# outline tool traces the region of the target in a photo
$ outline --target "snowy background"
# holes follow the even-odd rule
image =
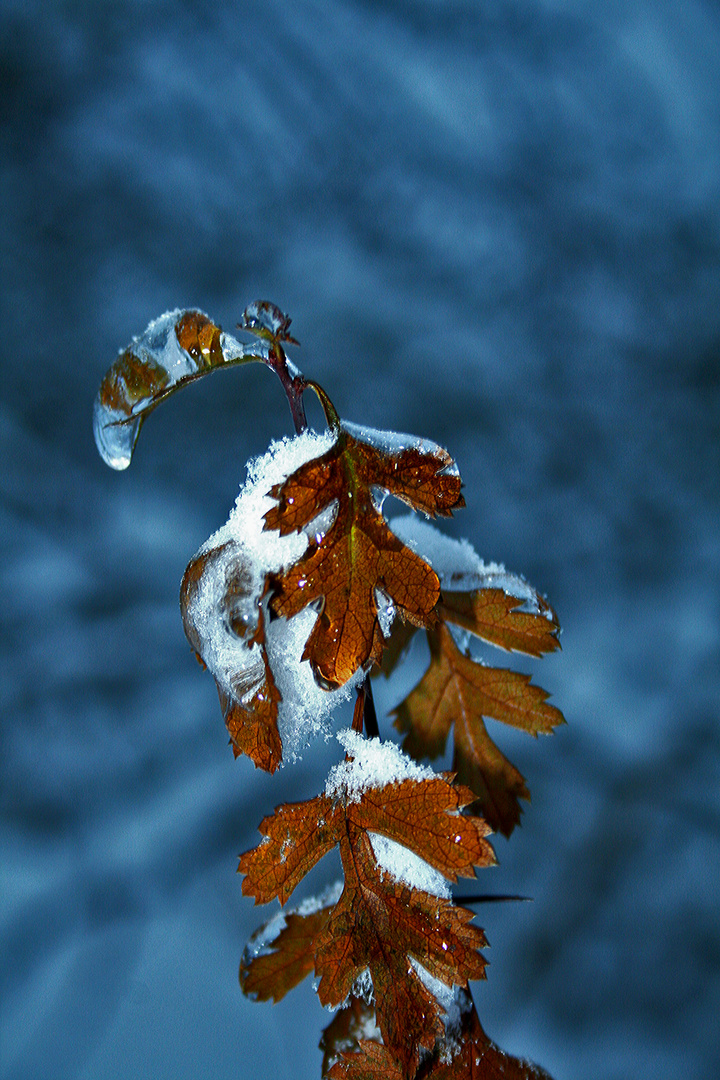
[[[525,773],[534,798],[515,837],[496,842],[500,864],[478,888],[531,895],[534,903],[485,907],[478,913],[492,944],[487,982],[475,989],[481,1021],[503,1048],[539,1060],[557,1080],[704,1080],[720,1074],[720,178],[720,9],[712,0],[456,0],[194,0],[4,0],[0,8],[0,147],[2,631],[0,789],[0,1073],[3,1079],[319,1078],[318,1035],[327,1022],[308,981],[275,1008],[242,999],[236,971],[244,943],[265,916],[241,895],[235,857],[257,841],[256,823],[280,801],[315,795],[342,749],[323,742],[273,779],[231,756],[211,677],[199,670],[183,637],[176,596],[186,562],[229,513],[248,457],[291,428],[288,410],[272,375],[258,367],[218,375],[176,397],[148,421],[130,471],[116,475],[103,465],[92,442],[91,407],[98,383],[120,348],[166,308],[198,305],[230,331],[249,301],[266,296],[292,314],[300,367],[324,385],[345,418],[435,438],[458,459],[469,507],[446,527],[547,592],[564,626],[562,654],[526,665],[568,718],[568,727],[540,742],[501,732],[500,743]],[[421,671],[421,650],[380,702],[390,707]],[[326,859],[306,886],[313,891],[334,878],[338,867]]]

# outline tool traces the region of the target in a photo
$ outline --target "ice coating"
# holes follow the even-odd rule
[[[457,540],[445,535],[430,523],[411,514],[398,516],[388,522],[390,529],[408,547],[428,562],[438,575],[442,587],[449,590],[466,591],[491,588],[501,589],[507,594],[525,602],[527,609],[536,613],[540,611],[537,594],[525,579],[506,570],[504,565],[493,562],[486,563],[479,557],[470,543],[466,539]]]
[[[303,464],[326,452],[334,442],[336,434],[309,432],[273,443],[266,454],[248,463],[247,476],[227,523],[204,543],[196,558],[211,553],[188,607],[188,615],[198,639],[194,645],[224,691],[240,700],[249,699],[264,676],[266,658],[282,698],[278,710],[278,729],[283,746],[283,761],[295,760],[311,737],[327,733],[330,717],[339,703],[348,699],[363,676],[362,671],[337,691],[328,692],[317,685],[309,662],[300,658],[318,613],[309,606],[291,619],[265,617],[264,645],[251,640],[259,615],[267,574],[279,572],[296,562],[307,548],[308,538],[328,527],[327,511],[311,522],[306,530],[282,536],[278,531],[265,529],[264,514],[276,503],[268,492]]]
[[[382,634],[385,639],[389,638],[392,626],[396,613],[396,608],[392,600],[388,597],[380,590],[376,588],[375,597],[378,620]]]
[[[382,743],[379,738],[367,739],[353,730],[345,730],[337,733],[336,737],[351,758],[333,767],[328,774],[325,791],[330,798],[343,798],[348,802],[360,802],[364,790],[381,787],[408,779],[419,780],[434,778],[435,774],[431,769],[419,765],[406,755],[393,743]]]
[[[243,328],[263,337],[298,344],[290,335],[288,331],[292,320],[275,305],[268,301],[255,301],[246,308],[242,318]]]
[[[143,334],[135,338],[118,357],[103,379],[94,403],[93,426],[96,444],[104,461],[114,469],[123,470],[129,466],[143,419],[158,403],[185,383],[225,365],[263,358],[268,348],[260,343],[245,346],[224,332],[201,311],[177,309],[166,313],[150,323]]]
[[[369,833],[370,839],[378,866],[394,879],[407,885],[411,888],[420,890],[435,896],[451,899],[451,891],[448,883],[443,875],[410,849],[380,834]]]
[[[342,419],[341,426],[354,438],[388,454],[398,454],[408,448],[414,449],[425,455],[443,457],[447,455],[447,451],[432,440],[398,432],[373,429],[352,423]],[[452,461],[443,471],[448,475],[459,475],[456,464]]]

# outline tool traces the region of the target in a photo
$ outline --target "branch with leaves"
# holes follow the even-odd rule
[[[185,633],[199,661],[215,679],[232,749],[271,774],[329,725],[341,704],[356,696],[351,728],[337,733],[346,757],[331,770],[323,792],[304,802],[281,805],[260,823],[261,842],[239,858],[243,892],[262,905],[277,899],[283,908],[304,876],[330,851],[339,849],[343,879],[323,895],[281,912],[256,932],[246,947],[240,967],[241,989],[252,998],[277,1001],[312,972],[321,1004],[337,1012],[323,1034],[323,1075],[335,1080],[510,1077],[519,1080],[546,1077],[541,1069],[505,1055],[484,1035],[470,993],[469,982],[485,977],[484,935],[470,910],[453,901],[451,884],[496,862],[487,837],[492,828],[510,837],[529,793],[524,779],[487,734],[486,717],[537,735],[551,732],[564,718],[528,676],[481,662],[476,642],[537,657],[559,648],[559,623],[548,603],[520,577],[481,560],[467,542],[452,541],[428,522],[465,506],[459,472],[448,452],[430,440],[360,427],[341,419],[323,387],[303,376],[287,358],[290,318],[264,300],[248,306],[240,327],[254,338],[244,345],[198,311],[174,311],[155,321],[118,358],[101,383],[94,410],[95,438],[103,459],[117,470],[128,467],[146,415],[177,390],[220,368],[262,362],[279,376],[296,430],[252,463],[228,522],[190,560],[180,590]],[[420,681],[392,713],[403,744],[380,741],[371,679],[392,674],[420,630],[427,636],[430,663]],[[315,392],[326,416],[325,432],[308,431],[303,394]],[[442,755],[452,732],[453,773],[437,774],[423,761]],[[412,514],[388,521],[382,508],[388,494],[404,502]]]

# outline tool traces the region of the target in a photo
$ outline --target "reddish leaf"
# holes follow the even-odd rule
[[[407,734],[402,748],[414,758],[435,757],[443,752],[450,729],[453,724],[455,749],[454,766],[459,780],[474,792],[490,826],[509,836],[520,818],[519,798],[530,798],[522,776],[501,753],[489,737],[482,716],[491,717],[533,734],[548,733],[564,720],[561,713],[546,702],[546,692],[530,683],[530,677],[510,670],[491,668],[475,662],[458,649],[447,626],[441,623],[428,633],[431,656],[429,668],[420,682],[395,711],[397,729]]]
[[[431,443],[388,447],[368,441],[370,434],[342,425],[335,444],[319,458],[303,466],[271,491],[279,505],[266,514],[266,527],[286,534],[306,528],[320,513],[335,506],[335,519],[327,530],[311,542],[304,556],[286,573],[275,578],[272,606],[277,614],[290,617],[315,601],[322,603],[322,611],[307,642],[304,658],[309,660],[318,681],[332,689],[342,685],[361,667],[380,662],[384,641],[378,614],[378,592],[387,597],[403,618],[420,627],[434,624],[434,609],[440,596],[437,574],[390,531],[376,502],[375,490],[386,491],[429,515],[447,515],[465,503],[460,493],[461,481],[447,452]]]
[[[335,845],[339,845],[345,880],[343,892],[316,940],[315,971],[320,978],[318,996],[323,1005],[338,1006],[349,996],[358,977],[369,968],[375,992],[379,1026],[384,1040],[408,1077],[415,1072],[421,1047],[430,1048],[442,1033],[442,1009],[408,960],[413,957],[428,973],[449,986],[484,976],[484,961],[478,950],[486,943],[482,930],[470,924],[473,913],[453,906],[448,900],[405,885],[378,866],[369,833],[377,833],[407,847],[453,881],[460,875],[472,876],[476,865],[489,865],[495,859],[484,837],[488,829],[481,820],[458,813],[473,794],[441,777],[421,780],[409,779],[362,791],[357,801],[324,795],[308,802],[281,806],[259,826],[265,841],[241,857],[239,868],[246,876],[242,891],[263,903],[277,896],[283,904],[304,875]]]
[[[265,945],[268,926],[262,927],[251,939],[246,948],[240,968],[240,982],[243,993],[255,1000],[281,1000],[288,991],[300,983],[314,968],[316,939],[328,920],[329,908],[323,907],[309,914],[289,913],[284,916],[284,925],[278,935]]]
[[[434,1080],[551,1080],[549,1074],[543,1069],[524,1060],[507,1055],[488,1038],[481,1026],[474,1007],[466,1018],[461,1048],[449,1063],[445,1064],[441,1062],[428,1074]]]

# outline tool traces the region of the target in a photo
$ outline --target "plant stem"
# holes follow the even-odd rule
[[[299,371],[289,364],[285,353],[279,342],[275,339],[270,348],[267,364],[277,375],[286,394],[296,434],[302,434],[308,427],[303,399],[303,392],[307,385],[306,381]]]

